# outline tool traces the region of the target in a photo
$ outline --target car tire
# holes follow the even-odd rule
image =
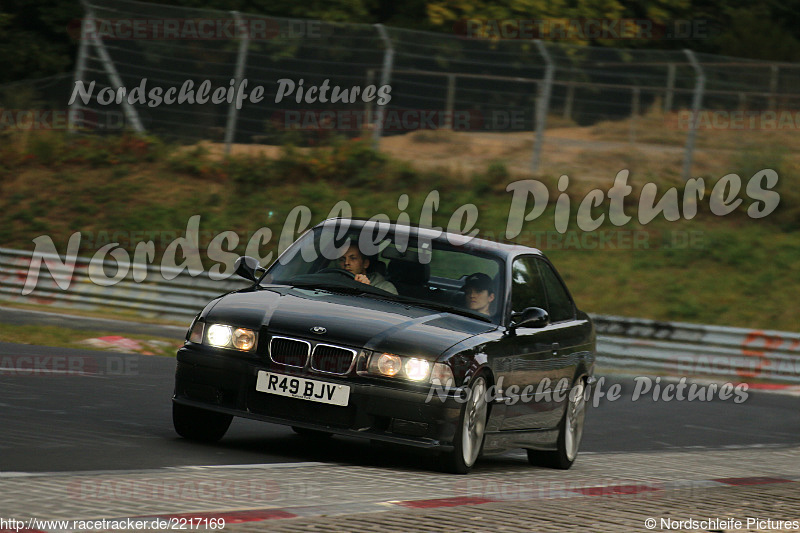
[[[570,468],[577,457],[582,435],[586,412],[586,401],[584,393],[585,387],[583,379],[579,379],[570,390],[566,408],[558,427],[557,449],[553,451],[543,451],[527,450],[529,463],[533,465],[565,470]]]
[[[486,400],[487,385],[484,376],[478,376],[469,385],[469,397],[462,407],[454,439],[454,450],[443,455],[443,467],[448,472],[456,474],[466,474],[470,472],[481,451],[488,417],[488,404]]]
[[[291,426],[291,428],[296,434],[305,438],[314,439],[326,439],[332,437],[332,433],[327,432],[318,430],[299,427],[295,426]]]
[[[232,422],[233,416],[184,405],[173,402],[173,424],[176,431],[180,436],[190,440],[205,442],[216,442],[224,436]]]

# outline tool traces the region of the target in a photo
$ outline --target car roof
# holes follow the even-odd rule
[[[339,224],[346,223],[349,228],[360,229],[368,225],[375,225],[375,227],[388,227],[393,233],[425,238],[435,241],[446,241],[452,244],[461,245],[468,249],[473,249],[477,251],[495,254],[506,258],[526,254],[543,255],[539,249],[513,243],[504,243],[477,237],[473,237],[431,228],[398,223],[356,218],[330,218],[316,225],[315,228],[333,224]]]

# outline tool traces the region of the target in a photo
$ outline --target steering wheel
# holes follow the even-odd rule
[[[317,274],[338,274],[343,275],[351,279],[355,279],[355,275],[352,273],[344,269],[333,267],[328,267],[318,271]]]

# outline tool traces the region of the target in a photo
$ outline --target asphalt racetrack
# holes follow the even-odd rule
[[[131,470],[193,465],[231,465],[304,462],[325,462],[363,466],[418,469],[422,458],[415,452],[384,453],[364,440],[337,437],[322,445],[295,435],[289,427],[236,418],[224,439],[213,445],[193,443],[177,437],[171,425],[171,400],[175,362],[172,358],[0,343],[0,387],[0,473]],[[751,389],[743,403],[716,398],[712,401],[654,401],[650,393],[632,401],[635,384],[632,377],[606,376],[602,389],[607,390],[614,383],[621,384],[621,397],[613,402],[603,399],[589,409],[581,453],[597,454],[761,447],[791,447],[800,444],[800,399],[796,396]],[[482,469],[518,462],[521,469],[528,465],[522,454],[513,452],[503,456],[482,458]],[[37,371],[21,372],[12,368],[23,357],[45,361]]]

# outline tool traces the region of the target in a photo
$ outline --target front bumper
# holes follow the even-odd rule
[[[313,374],[289,369],[258,357],[244,357],[238,354],[230,355],[202,346],[188,345],[178,350],[174,402],[241,417],[346,435],[444,451],[451,451],[461,406],[450,393],[445,399],[436,394],[428,401],[428,388],[406,383],[387,383],[383,380],[352,375],[347,377]],[[344,407],[291,398],[256,391],[257,374],[261,370],[350,386],[349,404]]]

